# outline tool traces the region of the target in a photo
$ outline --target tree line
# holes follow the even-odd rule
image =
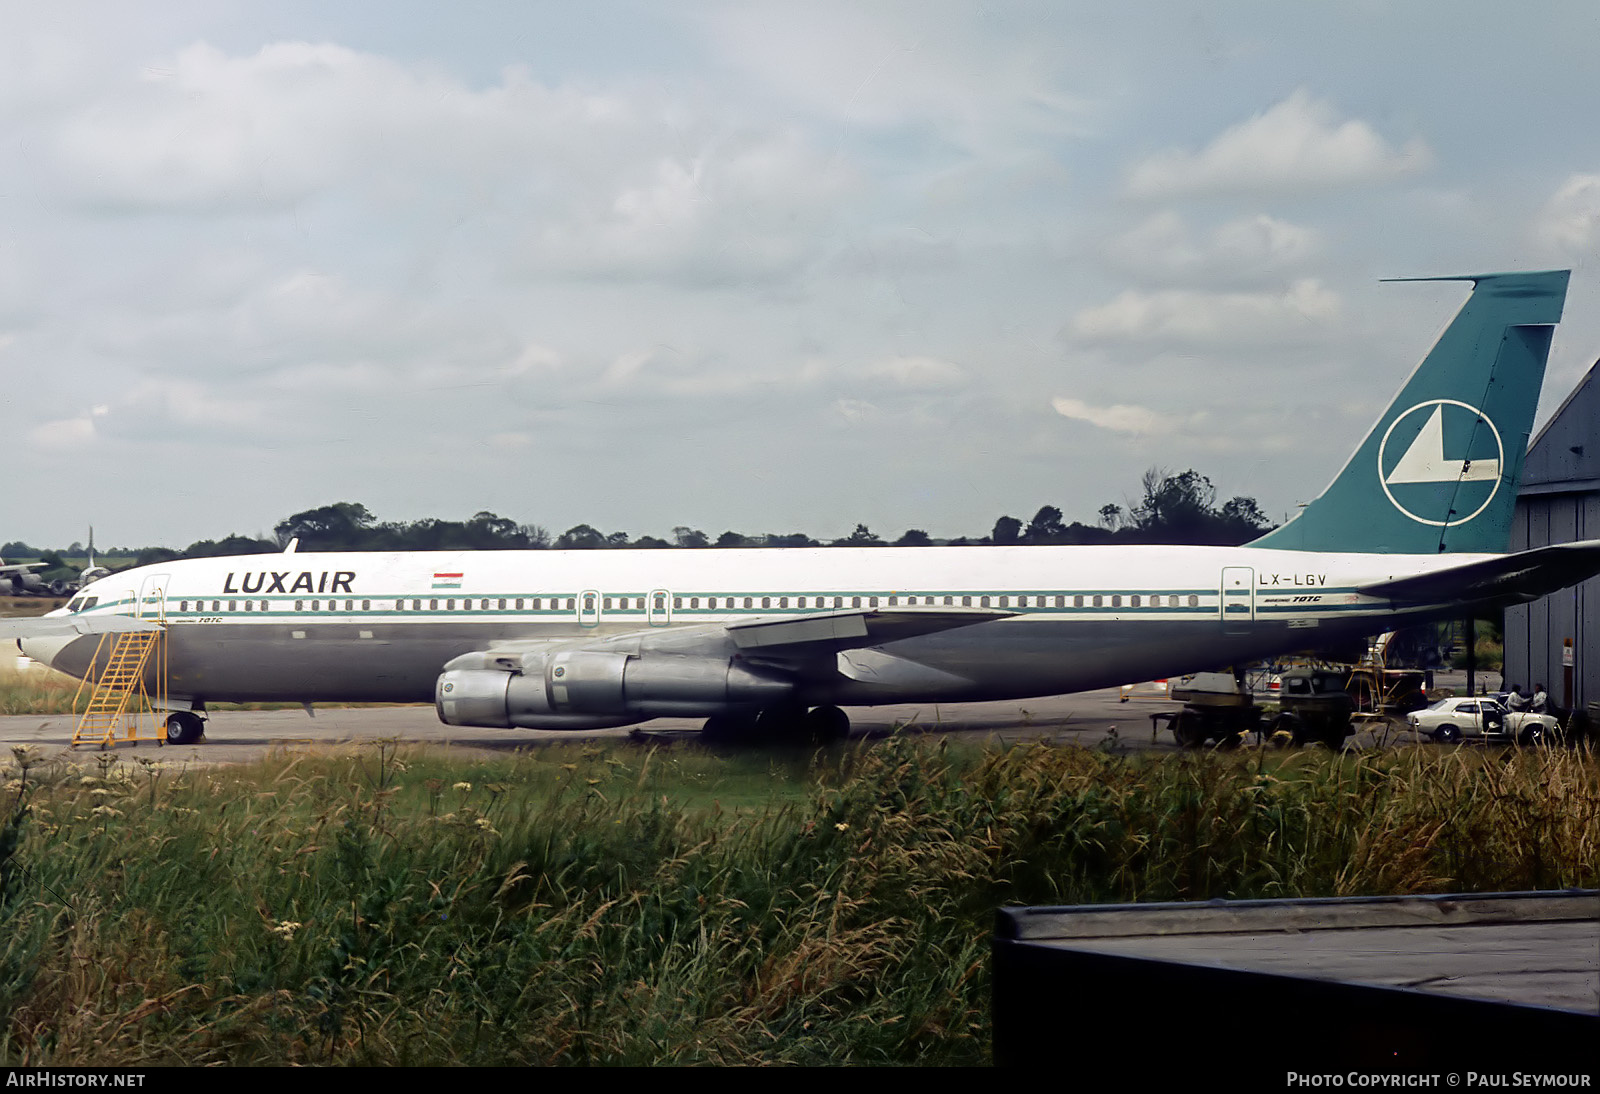
[[[1217,491],[1208,478],[1191,469],[1174,474],[1154,467],[1143,475],[1141,500],[1131,505],[1106,504],[1099,509],[1097,523],[1065,522],[1060,508],[1045,504],[1028,521],[1002,514],[987,536],[936,540],[923,529],[911,528],[894,540],[885,540],[862,523],[841,539],[820,540],[799,532],[748,534],[728,530],[715,537],[686,525],[673,528],[670,539],[602,531],[588,524],[578,524],[553,537],[547,529],[483,511],[462,522],[426,518],[412,522],[381,522],[361,503],[342,502],[297,512],[274,525],[273,538],[230,535],[221,540],[201,540],[182,550],[160,547],[106,553],[135,556],[137,566],[184,558],[280,552],[293,540],[300,550],[420,551],[441,550],[668,548],[741,547],[1051,545],[1134,543],[1236,545],[1258,537],[1272,527],[1254,498],[1237,496],[1217,505]],[[2,557],[38,557],[47,554],[17,541],[0,546]],[[75,554],[76,544],[59,554]]]

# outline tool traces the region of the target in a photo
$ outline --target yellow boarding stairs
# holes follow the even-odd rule
[[[144,619],[146,603],[153,608],[148,618],[160,625],[160,629],[113,632],[102,635],[91,665],[100,669],[85,676],[74,699],[74,709],[86,688],[90,688],[89,698],[75,727],[71,747],[98,742],[102,751],[124,741],[152,740],[165,745],[164,725],[168,671],[163,596],[159,593],[151,599],[134,599],[139,617]],[[154,689],[147,685],[147,670]]]

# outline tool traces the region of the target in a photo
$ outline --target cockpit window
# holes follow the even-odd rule
[[[84,599],[80,597],[71,600],[67,606],[68,612],[76,612],[80,610]]]

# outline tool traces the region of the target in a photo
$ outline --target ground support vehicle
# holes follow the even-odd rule
[[[1174,713],[1151,714],[1153,729],[1158,730],[1162,721],[1168,722],[1178,744],[1187,748],[1198,748],[1210,742],[1226,745],[1237,744],[1244,735],[1258,730],[1262,713],[1240,676],[1230,672],[1214,672],[1189,675],[1170,680],[1170,698],[1185,704],[1183,709]]]
[[[1301,668],[1288,670],[1281,674],[1282,684],[1279,694],[1279,711],[1263,729],[1264,740],[1274,739],[1299,745],[1320,742],[1335,751],[1342,749],[1346,740],[1354,731],[1352,724],[1355,701],[1346,689],[1346,674],[1336,670]]]

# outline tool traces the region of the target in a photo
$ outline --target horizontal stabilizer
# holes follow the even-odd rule
[[[800,646],[840,649],[870,646],[1010,617],[1017,613],[996,609],[974,608],[903,608],[853,610],[815,614],[797,618],[760,619],[728,625],[726,629],[738,647],[745,650]]]
[[[77,616],[43,616],[0,619],[0,640],[7,640],[58,636],[100,634],[104,633],[163,629],[160,623],[123,615],[81,615]]]
[[[1460,565],[1422,575],[1362,586],[1358,591],[1365,595],[1387,598],[1398,603],[1429,604],[1450,600],[1477,601],[1501,599],[1528,600],[1579,583],[1600,572],[1600,540],[1590,540],[1549,546]]]

